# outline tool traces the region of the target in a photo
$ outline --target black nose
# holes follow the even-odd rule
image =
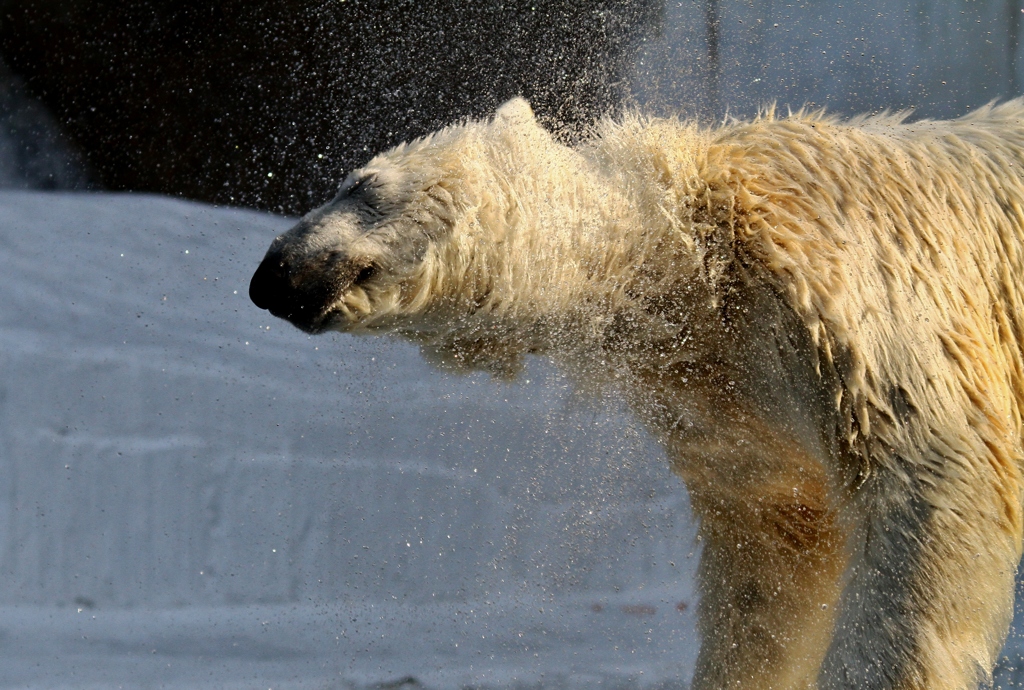
[[[280,257],[268,255],[261,263],[252,277],[249,288],[249,295],[251,300],[257,307],[277,313],[281,311],[284,304],[289,301],[289,296],[292,290],[288,280],[288,272]]]
[[[283,252],[270,251],[256,270],[250,282],[249,295],[252,302],[259,308],[269,310],[274,316],[285,319],[306,332],[318,332],[321,327],[325,311],[336,295],[336,286],[328,269],[330,265],[330,252],[313,260],[289,261]]]

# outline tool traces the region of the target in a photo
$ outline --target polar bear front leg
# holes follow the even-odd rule
[[[833,513],[826,508],[819,487],[810,482],[795,495],[791,492],[730,497],[692,492],[695,511],[700,518],[703,549],[699,575],[702,593],[698,618],[702,644],[693,684],[694,689],[746,688],[803,690],[813,687],[830,639],[845,561],[843,539]]]
[[[862,533],[857,537],[833,639],[818,679],[821,690],[880,690],[884,689],[957,690],[975,688],[988,678],[1005,638],[1012,615],[1015,570],[1020,557],[1021,522],[1019,473],[1012,453],[1001,453],[995,443],[975,450],[977,455],[957,454],[951,441],[940,454],[933,451],[915,463],[895,456],[860,489],[852,510],[858,514]]]

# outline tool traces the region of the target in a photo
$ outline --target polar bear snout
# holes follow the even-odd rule
[[[249,289],[249,295],[252,302],[258,307],[275,313],[281,310],[281,305],[284,301],[283,294],[287,287],[287,271],[283,263],[276,258],[268,256],[260,264],[251,279]]]
[[[296,260],[288,256],[286,252],[272,247],[255,272],[250,282],[249,295],[252,302],[257,306],[309,333],[320,333],[328,327],[333,307],[343,293],[365,269],[338,252],[326,251],[311,259]]]

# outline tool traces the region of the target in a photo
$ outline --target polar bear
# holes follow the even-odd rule
[[[274,240],[250,283],[251,300],[308,332],[392,333],[415,340],[434,360],[511,376],[527,352],[549,356],[589,385],[596,379],[621,390],[635,413],[660,440],[689,491],[705,544],[700,567],[700,650],[693,688],[969,689],[988,679],[1009,627],[1022,535],[1022,403],[1024,399],[1024,101],[1013,101],[952,121],[907,122],[894,115],[843,121],[813,112],[708,127],[633,114],[600,123],[582,144],[566,147],[539,126],[525,100],[506,103],[491,120],[464,123],[392,149],[348,176],[335,199]]]

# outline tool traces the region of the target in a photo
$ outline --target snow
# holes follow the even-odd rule
[[[690,677],[696,651],[694,573],[698,549],[684,491],[659,450],[613,399],[596,403],[573,394],[557,372],[535,360],[519,383],[502,384],[481,375],[457,377],[430,369],[409,344],[344,336],[308,337],[249,304],[247,282],[272,237],[290,224],[289,219],[144,195],[2,191],[0,195],[0,565],[0,688],[278,688],[375,687],[410,677],[427,687],[678,687]]]

